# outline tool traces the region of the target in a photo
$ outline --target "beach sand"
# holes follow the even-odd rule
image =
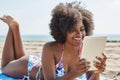
[[[109,80],[120,80],[120,41],[107,41],[106,44],[105,53],[107,56],[108,57],[107,62],[107,66],[105,72],[104,72],[101,74],[107,77],[111,79]],[[46,42],[42,41],[23,41],[25,52],[26,50],[26,55],[35,54],[41,53],[43,46]],[[4,42],[2,41],[0,41],[0,54],[1,55],[3,48]],[[0,60],[1,60],[1,56],[0,56]]]

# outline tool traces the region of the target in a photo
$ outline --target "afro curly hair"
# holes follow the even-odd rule
[[[54,8],[56,9],[53,9],[52,13],[52,17],[50,25],[50,31],[52,32],[50,32],[53,37],[56,41],[56,42],[65,43],[66,39],[67,32],[68,32],[81,20],[83,21],[83,25],[85,26],[86,35],[91,35],[94,28],[93,19],[92,20],[93,15],[90,11],[80,6],[80,4],[70,3],[66,3],[66,5],[65,5],[62,3],[61,3]]]
[[[79,10],[79,11],[82,15],[83,19],[83,23],[85,27],[86,35],[88,36],[93,34],[94,26],[93,17],[93,13],[89,10],[88,10],[84,7],[80,6],[81,2],[77,2],[79,3],[77,4],[76,0],[75,2],[69,3],[68,4]]]

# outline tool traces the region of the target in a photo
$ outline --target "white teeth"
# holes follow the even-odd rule
[[[73,38],[76,40],[81,40],[81,38]]]

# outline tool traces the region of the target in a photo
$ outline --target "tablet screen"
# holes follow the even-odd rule
[[[89,62],[90,60],[91,65],[90,63],[91,67],[90,70],[95,70],[96,69],[93,64],[93,61],[98,59],[94,58],[97,56],[101,57],[102,56],[101,53],[103,53],[106,45],[105,46],[106,42],[106,36],[86,36],[83,41],[83,46],[82,53],[81,57],[87,59]]]

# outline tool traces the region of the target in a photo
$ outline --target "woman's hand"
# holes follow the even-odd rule
[[[4,22],[10,26],[18,26],[19,24],[18,23],[12,16],[8,15],[5,15],[0,18],[3,22]]]
[[[106,67],[106,62],[107,58],[105,54],[103,52],[102,54],[103,58],[99,57],[97,57],[95,58],[99,61],[94,61],[94,66],[98,69],[94,71],[96,72],[94,73],[100,73],[104,72],[104,71]]]
[[[90,67],[90,62],[86,61],[86,59],[80,59],[76,64],[71,70],[70,72],[73,73],[74,78],[81,76],[85,73],[87,72]]]

